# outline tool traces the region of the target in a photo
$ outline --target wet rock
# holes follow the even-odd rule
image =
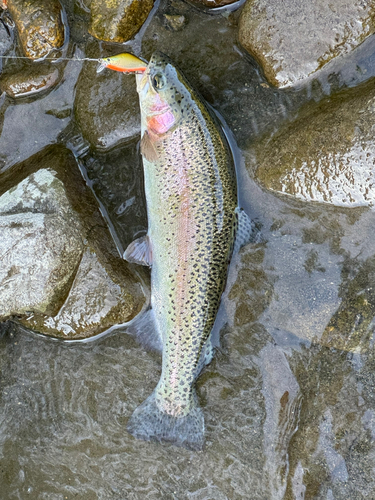
[[[91,0],[91,20],[89,28],[89,33],[101,40],[122,43],[132,38],[140,29],[147,18],[154,4],[154,0]]]
[[[90,150],[85,154],[80,154],[79,159],[81,169],[85,171],[87,176],[87,182],[91,187],[97,199],[102,205],[102,209],[106,213],[117,236],[116,245],[122,255],[128,245],[137,237],[147,232],[147,221],[146,204],[143,192],[144,188],[143,167],[137,142],[133,141],[129,145],[120,146],[103,153],[94,152]],[[78,136],[75,144],[79,147],[74,151],[82,151],[80,139]]]
[[[318,105],[307,106],[298,119],[285,127],[271,139],[267,138],[255,146],[255,158],[253,166],[256,170],[256,178],[265,187],[274,191],[291,195],[306,201],[314,201],[349,207],[358,206],[372,206],[375,201],[374,179],[375,169],[375,148],[373,137],[375,126],[375,100],[374,83],[372,79],[366,84],[339,94],[333,98],[325,100]]]
[[[45,65],[33,67],[29,67],[20,73],[5,74],[1,75],[0,82],[0,92],[6,92],[9,96],[14,98],[34,95],[43,92],[52,88],[60,81],[60,72],[55,66]]]
[[[7,7],[12,18],[16,26],[23,51],[26,56],[32,59],[38,59],[47,56],[52,50],[61,48],[64,43],[65,32],[62,17],[62,7],[58,0],[7,0]]]
[[[32,312],[51,314],[56,312],[57,298],[69,285],[79,263],[83,249],[79,220],[77,216],[70,208],[61,182],[56,180],[52,170],[43,169],[28,177],[14,188],[0,196],[0,224],[2,237],[0,243],[0,253],[3,257],[0,272],[1,294],[0,298],[1,308],[0,321],[12,315],[28,314]]]
[[[266,416],[263,426],[263,432],[264,438],[263,445],[265,457],[264,476],[270,487],[271,493],[270,498],[277,499],[285,498],[289,467],[288,450],[291,439],[298,429],[299,415],[299,410],[301,403],[302,393],[298,383],[290,368],[288,361],[283,351],[278,347],[268,344],[260,352],[263,386],[262,393],[265,400]]]
[[[271,83],[278,87],[287,87],[301,82],[336,57],[348,53],[356,47],[375,30],[374,10],[375,6],[374,0],[366,2],[359,0],[349,2],[345,0],[338,0],[334,2],[317,0],[302,2],[298,0],[287,0],[281,4],[276,0],[248,0],[242,12],[239,25],[239,39],[244,48],[257,59],[262,66],[266,76]]]
[[[81,62],[74,60],[68,62],[64,69],[60,67],[63,83],[57,86],[50,92],[45,92],[36,99],[28,98],[17,102],[7,99],[0,109],[0,173],[37,153],[50,144],[55,143],[61,133],[69,123],[75,95],[75,86],[82,66]],[[21,72],[22,68],[17,66],[17,71]],[[36,67],[42,63],[35,63]]]
[[[3,237],[0,244],[0,251],[3,258],[0,279],[1,320],[17,317],[17,321],[29,328],[45,334],[70,339],[83,338],[98,334],[115,325],[126,323],[140,311],[145,303],[144,281],[148,276],[133,272],[131,267],[119,256],[93,197],[86,187],[70,154],[58,147],[49,150],[23,167],[17,166],[16,177],[41,165],[45,167],[29,175],[15,187],[7,190],[0,198],[0,221]],[[9,186],[12,178],[8,175],[3,184]]]
[[[97,75],[95,65],[88,63],[82,72],[78,81],[74,108],[76,119],[80,126],[83,136],[95,148],[102,150],[109,149],[119,144],[128,142],[135,138],[140,132],[140,121],[139,100],[133,75],[127,75],[109,70],[105,70]]]
[[[373,359],[362,358],[337,350],[317,346],[312,349],[302,348],[300,354],[294,353],[288,360],[303,393],[297,431],[293,438],[293,445],[288,449],[290,466],[286,498],[320,498],[335,499],[372,497],[374,490],[374,482],[372,471],[374,464],[374,440],[371,435],[374,423],[373,416],[373,396],[368,397],[374,380],[373,371]],[[299,497],[292,495],[292,487],[294,491],[302,490],[304,494]]]
[[[85,338],[99,333],[117,325],[128,322],[140,309],[136,299],[131,292],[134,287],[134,282],[127,283],[131,277],[124,275],[121,263],[117,274],[114,266],[103,265],[103,261],[98,256],[92,248],[87,248],[82,256],[72,284],[65,301],[56,315],[50,316],[35,314],[19,320],[22,324],[34,330],[54,336],[62,336],[67,339]]]
[[[237,3],[241,3],[237,0],[190,0],[190,3],[203,6],[212,8],[225,6],[228,5]]]
[[[167,26],[172,30],[174,31],[178,31],[184,28],[187,23],[187,18],[183,15],[178,15],[166,14],[164,15],[166,22]]]
[[[375,316],[375,292],[373,286],[375,275],[375,258],[373,257],[362,264],[358,271],[357,275],[353,278],[355,265],[351,265],[352,270],[345,283],[342,287],[342,302],[326,327],[321,338],[321,343],[326,346],[331,347],[345,351],[350,351],[358,353],[367,352],[373,349],[374,339],[374,333],[373,328]]]
[[[5,20],[4,23],[0,22],[0,54],[3,55],[11,48],[13,42],[11,34],[5,26]]]

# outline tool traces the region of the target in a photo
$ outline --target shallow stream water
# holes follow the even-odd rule
[[[252,146],[264,133],[271,133],[298,114],[300,107],[375,76],[374,52],[375,40],[372,36],[353,53],[330,66],[318,78],[295,90],[275,90],[268,85],[256,63],[238,46],[236,31],[238,14],[223,11],[214,15],[198,10],[181,1],[158,1],[151,19],[125,48],[147,59],[155,48],[165,52],[179,65],[193,85],[223,117],[237,142],[239,191],[242,206],[261,228],[264,242],[245,246],[233,260],[221,313],[221,345],[213,362],[205,369],[196,384],[206,423],[206,445],[202,452],[136,440],[126,432],[126,423],[133,410],[151,393],[161,374],[160,356],[140,345],[131,333],[138,328],[118,330],[93,342],[71,344],[30,333],[9,322],[0,326],[0,499],[86,500],[161,499],[193,500],[362,499],[375,498],[375,362],[374,345],[375,213],[368,208],[342,209],[327,205],[301,202],[260,189],[252,175]],[[48,94],[15,101],[5,97],[1,104],[0,161],[4,171],[50,144],[65,144],[77,154],[77,161],[108,218],[120,250],[147,229],[138,138],[104,152],[89,146],[74,118],[75,88],[81,71],[91,63],[71,62],[66,65],[60,85]],[[69,53],[97,57],[125,49],[120,45],[100,43],[87,34],[87,18],[82,1],[64,1],[70,32]],[[188,24],[180,31],[172,31],[165,22],[164,13],[185,14]]]

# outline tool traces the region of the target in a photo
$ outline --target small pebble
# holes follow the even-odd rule
[[[185,16],[183,15],[171,15],[165,14],[166,23],[169,28],[174,31],[178,31],[183,29],[186,25],[187,24],[187,20]]]

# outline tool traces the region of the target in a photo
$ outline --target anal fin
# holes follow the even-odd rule
[[[151,267],[152,263],[152,254],[150,242],[148,235],[138,238],[131,243],[130,243],[124,253],[123,258],[130,263],[134,263],[146,266]]]
[[[259,229],[256,225],[254,221],[250,219],[250,218],[242,208],[238,207],[234,210],[237,218],[237,225],[236,238],[233,252],[235,253],[239,251],[241,247],[249,243],[258,243],[262,241],[262,237]]]

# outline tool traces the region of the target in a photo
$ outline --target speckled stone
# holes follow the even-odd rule
[[[256,170],[256,179],[268,189],[296,197],[305,201],[316,201],[345,207],[364,206],[373,206],[375,201],[375,147],[373,137],[375,125],[375,103],[374,80],[368,82],[358,87],[341,93],[333,98],[326,99],[318,105],[308,105],[297,120],[285,127],[272,138],[266,138],[254,147],[255,157],[248,161],[248,167]]]
[[[257,59],[261,65],[268,80],[277,87],[287,87],[295,85],[303,81],[334,58],[350,52],[375,31],[375,21],[374,17],[375,1],[351,0],[313,0],[309,1],[295,0],[286,0],[281,3],[277,0],[248,0],[241,14],[239,26],[239,39],[244,48]]]
[[[62,20],[62,8],[59,0],[7,0],[7,7],[17,29],[19,38],[24,54],[31,59],[38,59],[47,56],[52,50],[61,48],[64,43],[65,32]]]
[[[154,4],[154,0],[91,0],[91,20],[89,28],[89,33],[101,40],[120,43],[127,41],[133,37],[140,29],[147,18]]]

